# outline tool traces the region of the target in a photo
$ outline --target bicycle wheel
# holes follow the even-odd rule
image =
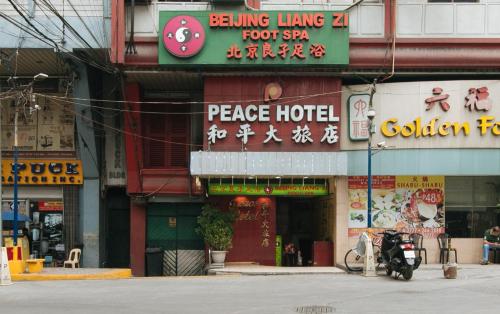
[[[345,265],[348,271],[351,272],[358,272],[362,271],[363,267],[363,258],[359,255],[352,249],[350,249],[346,254],[344,259]]]

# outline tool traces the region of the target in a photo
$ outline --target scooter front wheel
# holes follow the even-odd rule
[[[386,270],[386,274],[387,276],[391,276],[393,271],[392,270],[389,265],[388,267],[387,265]]]

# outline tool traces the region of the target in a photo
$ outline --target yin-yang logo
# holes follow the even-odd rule
[[[165,47],[169,53],[177,57],[186,58],[193,56],[200,52],[203,47],[205,40],[205,31],[198,19],[192,16],[183,15],[181,16],[176,16],[170,19],[165,25],[163,32],[163,42]]]

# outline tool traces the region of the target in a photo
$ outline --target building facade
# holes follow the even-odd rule
[[[448,2],[430,1],[366,1],[354,4],[350,1],[229,1],[193,2],[171,1],[126,3],[116,0],[112,7],[112,60],[121,66],[126,78],[124,127],[127,162],[127,191],[131,196],[130,264],[135,274],[144,275],[146,247],[160,247],[167,251],[201,251],[204,245],[195,232],[195,219],[205,202],[240,211],[233,248],[228,257],[230,261],[276,264],[274,245],[279,234],[284,244],[293,243],[303,251],[304,263],[315,265],[315,243],[333,243],[333,262],[341,263],[345,253],[365,224],[367,206],[363,192],[367,187],[367,111],[376,77],[372,106],[376,109],[374,143],[385,141],[388,148],[373,155],[374,227],[383,228],[394,227],[424,233],[430,259],[438,260],[436,234],[447,231],[453,238],[452,245],[458,248],[460,262],[478,262],[483,229],[498,223],[498,106],[494,79],[499,65],[498,25],[494,22],[500,8],[494,1]]]
[[[64,260],[71,249],[77,247],[82,248],[82,263],[83,267],[129,266],[128,247],[122,255],[116,251],[117,243],[127,244],[128,234],[129,205],[125,190],[124,155],[120,150],[123,146],[120,130],[121,116],[108,109],[113,106],[105,101],[121,97],[121,86],[113,65],[109,62],[111,6],[111,1],[76,0],[72,1],[13,1],[1,0],[0,50],[1,54],[0,79],[2,98],[2,211],[9,212],[14,196],[13,162],[16,119],[18,126],[18,166],[20,178],[18,190],[19,212],[30,219],[26,226],[33,240],[32,254],[40,256],[52,256],[54,261]],[[124,220],[125,236],[115,238],[121,230],[113,225]],[[11,235],[12,229],[7,228],[9,222],[5,222],[5,235]],[[121,208],[124,198],[126,215],[119,215]],[[110,127],[119,130],[112,132]]]

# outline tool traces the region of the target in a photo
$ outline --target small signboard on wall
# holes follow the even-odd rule
[[[324,184],[227,184],[222,183],[218,184],[209,184],[209,189],[208,193],[211,195],[262,195],[285,196],[323,196],[328,195],[328,186]]]
[[[352,141],[356,141],[367,140],[369,135],[369,122],[367,117],[367,113],[369,105],[369,101],[370,95],[366,94],[361,94],[359,95],[353,95],[349,97],[348,102],[349,131],[349,136]]]

